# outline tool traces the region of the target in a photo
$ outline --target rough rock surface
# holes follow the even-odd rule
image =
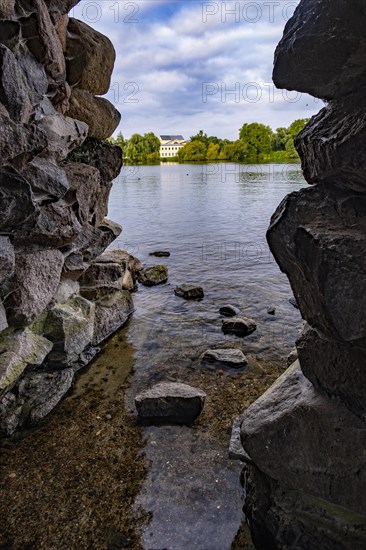
[[[256,330],[257,326],[254,320],[246,317],[236,317],[233,319],[226,319],[222,320],[222,331],[226,334],[234,334],[240,336],[246,336],[252,333]]]
[[[364,253],[366,242],[366,103],[364,97],[366,85],[366,4],[362,1],[302,0],[289,21],[275,55],[274,80],[278,87],[310,93],[330,101],[294,140],[301,159],[305,178],[313,186],[287,196],[273,215],[267,237],[271,250],[281,269],[289,278],[295,298],[306,324],[297,342],[298,361],[255,403],[242,416],[241,439],[251,461],[245,466],[246,494],[244,510],[250,525],[255,545],[258,549],[323,549],[328,550],[361,549],[366,547],[366,463],[364,453],[366,426],[365,366],[366,362],[366,317],[365,298],[366,262]]]
[[[89,126],[88,135],[90,138],[105,139],[111,136],[117,127],[121,119],[121,115],[109,101],[104,98],[96,97],[84,90],[80,90],[76,88],[73,91],[70,99],[69,108],[67,115],[75,119],[85,122]]]
[[[184,283],[177,286],[174,291],[175,295],[183,298],[188,300],[191,299],[202,299],[204,296],[204,292],[202,287],[192,284],[188,284]]]
[[[168,279],[168,269],[163,265],[160,264],[152,267],[145,268],[139,271],[137,275],[138,281],[145,286],[153,286],[165,283]]]
[[[366,79],[366,46],[364,38],[364,30],[366,26],[366,9],[363,0],[353,0],[350,14],[350,2],[346,0],[303,0],[298,6],[293,16],[288,22],[285,28],[283,37],[276,50],[273,78],[277,87],[309,93],[313,96],[329,100],[341,97],[355,91]]]
[[[111,135],[120,120],[120,115],[108,101],[93,95],[108,92],[115,56],[113,47],[109,39],[82,22],[69,18],[68,12],[79,0],[38,0],[26,1],[0,0],[0,315],[0,432],[8,435],[22,425],[32,425],[44,417],[70,388],[75,371],[88,362],[97,351],[92,343],[100,343],[123,324],[134,309],[130,293],[134,288],[136,273],[143,266],[126,252],[109,253],[108,263],[104,257],[99,265],[94,262],[122,231],[121,227],[106,218],[111,185],[123,166],[121,149],[102,140]],[[103,269],[106,274],[103,282],[99,275]],[[117,274],[116,280],[112,277],[113,269]]]
[[[201,413],[205,402],[206,394],[201,390],[182,383],[162,382],[149,389],[142,392],[135,397],[135,404],[140,419],[145,422],[152,423],[159,423],[190,424],[194,422]]]
[[[222,315],[228,317],[232,317],[240,314],[240,313],[239,309],[229,304],[221,307],[220,306],[219,313]]]
[[[232,368],[241,368],[247,365],[248,361],[242,351],[238,349],[211,349],[204,352],[201,357],[201,361],[204,362],[216,363],[231,367]]]

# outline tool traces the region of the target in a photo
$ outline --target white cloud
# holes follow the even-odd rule
[[[136,132],[182,133],[187,137],[202,129],[208,133],[232,139],[237,139],[239,127],[245,122],[259,121],[268,124],[273,128],[289,125],[294,119],[314,115],[322,104],[307,96],[297,96],[293,93],[286,97],[270,83],[274,50],[281,36],[287,14],[290,15],[296,2],[285,1],[229,2],[211,2],[191,0],[146,0],[126,1],[100,0],[93,2],[82,0],[74,10],[74,14],[110,38],[116,47],[117,57],[111,90],[107,96],[121,112],[122,120],[119,129],[127,137]],[[211,95],[204,96],[205,83],[211,83]],[[231,15],[230,10],[237,10]]]

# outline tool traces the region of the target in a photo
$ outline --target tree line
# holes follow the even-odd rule
[[[234,141],[219,138],[215,136],[209,136],[201,130],[195,135],[190,137],[190,141],[178,150],[178,157],[160,158],[160,139],[152,132],[142,135],[134,134],[126,141],[120,132],[116,139],[111,138],[109,140],[122,148],[124,157],[131,164],[158,164],[162,161],[195,162],[225,161],[230,162],[250,162],[283,161],[299,158],[294,145],[294,139],[310,119],[296,119],[288,128],[280,127],[274,133],[270,127],[260,123],[244,123],[239,132],[239,138]]]

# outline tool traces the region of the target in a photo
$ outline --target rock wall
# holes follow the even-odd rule
[[[122,150],[103,140],[111,135],[120,121],[120,114],[107,100],[97,96],[108,91],[115,58],[114,49],[109,39],[78,20],[69,17],[68,12],[79,0],[0,0],[0,344],[0,433],[10,434],[19,426],[36,423],[49,412],[70,387],[76,369],[86,364],[95,353],[99,344],[126,321],[133,308],[131,293],[136,264],[126,252],[105,250],[121,232],[121,227],[106,218],[111,182],[119,174],[122,164]]]
[[[310,93],[328,102],[296,139],[305,178],[312,186],[287,196],[272,217],[267,236],[270,247],[282,271],[287,274],[306,325],[297,343],[299,360],[255,403],[245,412],[241,428],[242,443],[250,458],[244,469],[246,492],[245,511],[251,527],[256,547],[260,549],[353,550],[366,548],[366,307],[366,98],[366,6],[364,0],[302,0],[288,24],[275,54],[274,81],[278,87]]]

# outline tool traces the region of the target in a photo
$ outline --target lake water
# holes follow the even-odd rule
[[[272,360],[282,361],[293,346],[299,327],[299,314],[289,302],[292,293],[286,277],[279,270],[267,246],[265,235],[272,213],[287,193],[298,190],[305,185],[299,164],[267,164],[261,165],[211,164],[207,165],[166,165],[146,167],[125,167],[113,188],[110,201],[109,217],[123,225],[123,234],[112,246],[127,249],[145,264],[164,263],[169,269],[169,281],[167,285],[151,288],[141,287],[135,297],[136,312],[131,324],[130,333],[138,349],[154,349],[153,362],[161,355],[179,360],[187,348],[199,349],[220,343],[223,339],[218,308],[227,302],[238,307],[244,315],[256,319],[259,329],[245,341],[245,351]],[[205,297],[202,302],[187,302],[175,296],[173,292],[175,285],[183,282],[196,283],[204,287]],[[148,255],[155,250],[169,250],[172,256],[160,260]],[[268,315],[268,307],[276,307],[276,316]],[[150,360],[146,356],[146,367],[150,367]]]
[[[163,378],[162,368],[171,369],[197,368],[199,356],[206,348],[232,344],[241,347],[246,355],[282,364],[293,347],[302,323],[299,312],[289,303],[292,293],[287,279],[279,270],[268,249],[265,236],[271,215],[286,194],[298,190],[305,185],[299,164],[240,165],[236,164],[184,165],[168,164],[148,167],[125,167],[120,177],[115,181],[110,200],[109,217],[123,225],[123,233],[113,246],[122,248],[137,256],[146,266],[163,262],[169,269],[169,280],[167,284],[150,288],[140,287],[134,298],[136,310],[124,331],[127,340],[134,350],[133,364],[134,374],[126,398],[126,407],[133,411],[133,398],[136,392]],[[229,548],[242,519],[242,492],[239,485],[240,463],[228,461],[227,448],[213,444],[195,429],[172,427],[144,428],[146,441],[145,452],[149,462],[149,473],[142,492],[135,504],[152,513],[151,522],[142,534],[143,548],[178,550],[185,548],[205,550],[224,550]],[[237,306],[245,316],[252,317],[257,322],[258,330],[245,339],[222,334],[219,307],[228,303]],[[200,284],[206,294],[202,301],[186,301],[173,295],[175,285],[183,282]],[[148,255],[155,250],[168,250],[172,256],[160,260]],[[276,308],[275,316],[267,313],[268,307]]]

